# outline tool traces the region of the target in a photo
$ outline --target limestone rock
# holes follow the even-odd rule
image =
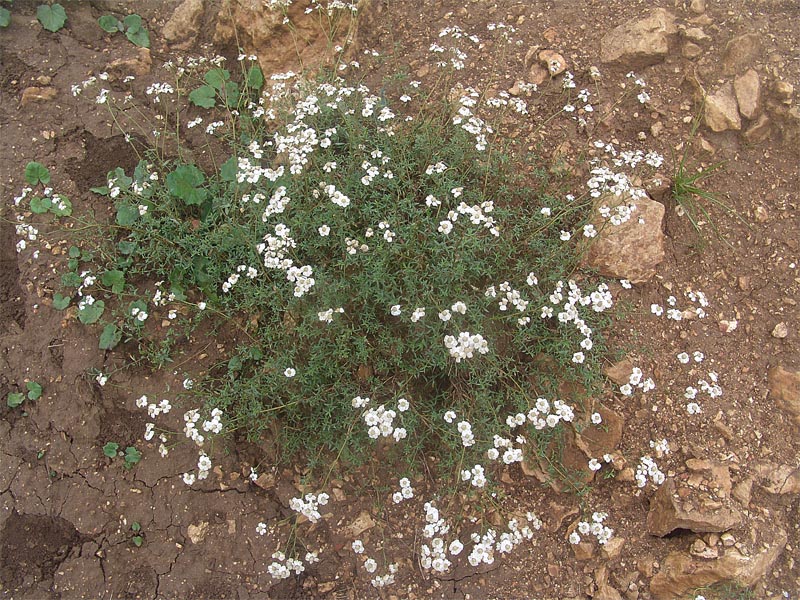
[[[633,365],[630,359],[626,358],[604,369],[604,374],[612,381],[618,385],[623,385],[629,382],[633,369]]]
[[[670,37],[676,33],[675,16],[667,10],[660,8],[656,8],[645,18],[628,21],[608,32],[601,40],[601,60],[605,63],[623,63],[631,68],[640,68],[657,63],[663,60],[668,54]]]
[[[762,523],[752,533],[759,543],[753,545],[754,551],[744,551],[737,547],[730,546],[719,550],[720,557],[713,559],[694,558],[683,552],[671,552],[664,561],[660,572],[651,579],[650,591],[656,600],[670,600],[682,598],[690,591],[722,581],[733,581],[746,587],[751,586],[767,573],[780,555],[787,543],[787,533],[777,526],[769,523]]]
[[[767,115],[762,113],[754,123],[744,132],[744,136],[747,141],[751,143],[760,143],[769,138],[771,131],[771,122]]]
[[[696,14],[701,14],[705,12],[706,8],[706,0],[692,0],[690,4],[690,11]]]
[[[595,570],[594,575],[596,590],[591,596],[593,600],[622,600],[622,595],[608,583],[608,568],[606,565],[602,565]]]
[[[735,95],[733,85],[728,83],[706,98],[704,110],[704,120],[706,125],[714,132],[720,132],[728,130],[741,130],[741,120]]]
[[[650,534],[662,537],[677,529],[687,529],[694,532],[723,532],[742,523],[742,514],[729,498],[705,489],[703,485],[691,485],[687,478],[682,480],[667,479],[654,496],[647,517],[647,527]]]
[[[204,4],[203,0],[184,0],[175,10],[171,17],[164,26],[162,33],[165,40],[171,44],[181,44],[187,47],[191,44],[197,36],[204,9]]]
[[[692,42],[686,42],[682,48],[682,54],[685,58],[692,59],[696,58],[702,54],[702,48],[696,44]]]
[[[664,243],[665,237],[662,231],[662,223],[665,210],[664,205],[647,198],[640,198],[633,201],[628,193],[617,196],[612,193],[608,193],[599,197],[595,203],[598,210],[605,206],[613,210],[626,203],[637,206],[630,219],[619,225],[608,223],[599,215],[592,221],[599,233],[590,244],[584,258],[584,264],[599,270],[601,274],[612,277],[627,279],[634,283],[641,283],[647,281],[655,274],[657,265],[665,258]]]
[[[753,469],[758,479],[759,486],[769,493],[781,495],[786,494],[796,494],[800,493],[800,468],[795,468],[789,465],[777,465],[768,461],[755,464]]]
[[[794,92],[794,86],[790,83],[784,81],[778,80],[773,84],[773,90],[778,100],[785,102],[791,102],[791,98]]]
[[[598,426],[590,424],[582,428],[581,432],[576,434],[576,445],[589,457],[599,457],[611,452],[618,447],[622,437],[624,418],[614,411],[598,403],[594,409],[602,416],[602,423]]]
[[[727,44],[723,54],[722,65],[725,73],[731,75],[751,66],[756,61],[760,54],[761,50],[761,41],[759,35],[754,33],[748,33],[731,39]]]
[[[137,48],[135,57],[126,58],[120,58],[113,61],[106,66],[106,70],[113,79],[122,79],[127,76],[131,75],[140,76],[148,74],[151,70],[152,62],[151,54],[149,48]]]
[[[347,535],[353,539],[359,538],[362,533],[374,527],[376,524],[374,520],[367,510],[362,510],[356,518],[346,527]]]
[[[28,87],[23,90],[21,100],[21,105],[25,106],[33,102],[44,102],[53,100],[57,96],[57,92],[56,88],[47,86],[49,87]]]
[[[770,397],[776,402],[778,406],[794,417],[795,422],[800,425],[800,371],[794,371],[785,369],[781,366],[772,367],[768,372],[768,381]]]
[[[207,521],[202,521],[197,524],[190,524],[187,529],[187,535],[193,544],[198,544],[203,542],[208,532],[209,524]]]
[[[760,109],[761,97],[759,76],[754,69],[748,69],[746,73],[734,79],[734,89],[736,98],[741,115],[747,119],[751,120],[756,117]]]

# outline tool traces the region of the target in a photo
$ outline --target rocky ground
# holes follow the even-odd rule
[[[534,510],[544,525],[532,542],[476,570],[461,560],[446,576],[434,577],[417,563],[421,505],[387,506],[386,498],[358,483],[381,474],[380,465],[367,466],[362,476],[335,481],[323,521],[303,531],[303,543],[322,559],[300,576],[277,583],[266,571],[273,552],[286,546],[286,529],[275,525],[265,537],[255,533],[258,522],[275,523],[289,516],[288,499],[297,494],[300,473],[268,470],[255,484],[246,478],[259,450],[249,446],[232,448],[203,486],[188,488],[179,479],[193,453],[176,450],[167,462],[143,439],[145,414],[133,404],[137,395],[175,389],[201,353],[209,361],[224,355],[232,340],[189,340],[167,372],[121,371],[101,388],[86,369],[109,372],[126,362],[123,353],[98,351],[96,334],[50,306],[66,246],[65,233],[43,225],[38,257],[15,250],[13,200],[23,185],[24,164],[35,159],[50,167],[54,183],[78,208],[106,215],[108,207],[88,192],[115,166],[131,167],[137,159],[100,106],[70,93],[72,85],[105,70],[119,87],[124,76],[135,73],[134,93],[165,77],[161,64],[177,57],[216,51],[234,57],[236,38],[270,73],[319,63],[327,46],[312,23],[294,8],[295,35],[257,9],[260,3],[190,0],[136,4],[151,32],[152,50],[138,50],[121,36],[108,36],[95,23],[107,11],[129,12],[126,2],[67,2],[68,25],[55,35],[39,28],[32,3],[14,2],[11,27],[0,31],[0,91],[2,218],[0,222],[0,398],[38,380],[45,390],[40,400],[0,411],[0,591],[8,598],[490,598],[800,598],[800,435],[800,356],[798,352],[798,184],[800,7],[776,0],[666,2],[465,0],[364,2],[358,22],[344,24],[356,35],[348,74],[376,86],[401,71],[431,87],[438,77],[430,47],[444,28],[457,26],[480,41],[460,41],[467,56],[459,78],[463,86],[525,99],[530,114],[507,119],[501,133],[526,141],[553,170],[564,170],[577,190],[589,179],[587,159],[603,154],[596,141],[663,154],[667,163],[640,182],[650,194],[645,221],[604,240],[587,260],[609,276],[634,282],[631,289],[612,284],[623,314],[609,333],[617,360],[609,362],[607,391],[596,403],[608,426],[602,435],[571,437],[575,465],[607,452],[612,458],[583,498],[542,484],[535,463],[500,473],[511,510]],[[699,236],[668,192],[684,149],[693,173],[723,160],[725,166],[702,183],[734,212],[712,207]],[[356,538],[400,568],[394,585],[376,591],[350,543]],[[605,510],[616,536],[605,546],[567,541],[584,511]],[[592,93],[595,110],[545,121],[564,106],[563,72]],[[103,455],[102,446],[111,440],[143,449],[143,460],[130,471]],[[637,488],[636,471],[642,456],[654,457],[666,481]],[[651,392],[619,393],[636,366],[656,382]],[[698,387],[700,414],[687,414],[686,386]],[[640,104],[631,71],[644,80],[649,101]],[[132,523],[141,524],[143,545],[133,544]],[[649,444],[667,438],[669,454]],[[680,312],[681,321],[666,318],[670,308]],[[690,134],[695,116],[701,117],[697,135]],[[418,481],[417,489],[433,488],[433,482]]]

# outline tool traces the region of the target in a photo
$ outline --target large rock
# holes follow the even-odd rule
[[[627,279],[634,283],[641,283],[650,279],[656,273],[656,267],[664,258],[664,235],[662,231],[662,225],[665,209],[663,205],[648,198],[641,198],[633,201],[628,193],[617,196],[611,192],[597,198],[596,205],[598,210],[605,206],[613,210],[626,203],[634,203],[636,207],[631,218],[620,225],[614,225],[605,221],[600,214],[592,221],[599,233],[590,244],[584,258],[585,265],[599,270],[601,274],[612,277]]]
[[[751,67],[758,58],[761,52],[761,41],[759,35],[755,33],[748,33],[731,39],[727,44],[723,54],[722,63],[723,69],[727,75],[731,75],[740,72],[746,68]]]
[[[752,69],[748,69],[746,73],[734,79],[734,90],[739,110],[742,116],[749,120],[754,119],[758,114],[760,109],[761,99],[760,83],[758,75],[756,71]]]
[[[203,0],[184,0],[176,9],[171,17],[163,27],[162,34],[165,40],[171,44],[178,44],[184,47],[188,47],[196,38],[198,33],[204,9],[204,4]]]
[[[675,24],[675,16],[665,9],[656,8],[645,18],[626,22],[610,31],[601,39],[601,60],[605,63],[622,63],[628,67],[635,69],[658,63],[668,55],[670,37],[677,33],[677,28]]]
[[[785,369],[781,366],[772,367],[768,372],[768,383],[770,396],[777,404],[781,408],[794,418],[795,422],[800,426],[800,372]]]
[[[704,110],[704,117],[705,123],[713,132],[720,132],[728,130],[741,130],[741,120],[733,85],[728,83],[706,98]]]
[[[767,522],[759,524],[751,533],[750,539],[755,541],[749,547],[724,547],[719,550],[719,557],[714,559],[694,558],[687,553],[679,552],[671,552],[664,561],[660,572],[651,579],[650,591],[656,600],[668,600],[684,598],[690,591],[724,581],[732,581],[749,588],[767,573],[780,555],[787,543],[787,534],[779,526]]]
[[[731,500],[731,481],[727,467],[706,461],[697,461],[696,469],[666,480],[653,498],[647,517],[647,527],[650,534],[662,537],[677,529],[686,529],[697,533],[726,531],[741,524],[743,520],[742,514],[736,505]]]
[[[787,494],[800,494],[800,468],[793,467],[789,465],[778,465],[768,461],[756,463],[753,467],[753,470],[758,479],[759,486],[769,493],[780,495]]]

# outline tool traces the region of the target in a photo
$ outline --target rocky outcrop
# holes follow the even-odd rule
[[[195,40],[198,34],[200,25],[204,10],[204,4],[203,0],[184,0],[176,9],[171,17],[164,26],[162,33],[163,37],[169,44],[184,48],[189,47]]]

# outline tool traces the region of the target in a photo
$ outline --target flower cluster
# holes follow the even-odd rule
[[[486,135],[493,133],[493,129],[484,120],[473,114],[472,110],[477,104],[478,92],[471,88],[467,88],[464,95],[460,98],[458,102],[460,106],[456,114],[452,120],[452,124],[459,125],[464,130],[474,136],[475,140],[475,148],[479,151],[484,151],[488,144]]]
[[[398,504],[404,500],[409,499],[414,497],[414,491],[408,478],[404,477],[399,480],[400,490],[393,493],[392,498],[394,503]]]
[[[368,434],[370,438],[375,439],[382,437],[392,437],[398,442],[407,437],[407,432],[404,427],[394,427],[394,420],[397,415],[397,411],[390,409],[386,410],[385,405],[381,405],[376,408],[368,408],[363,415],[364,422],[368,427]],[[353,406],[359,408],[363,401],[359,402],[354,399]],[[402,404],[407,408],[407,400]],[[398,405],[398,410],[403,411]]]
[[[450,354],[458,363],[467,358],[472,358],[476,351],[481,354],[485,354],[489,352],[488,342],[479,334],[471,334],[468,332],[460,332],[458,338],[448,335],[444,337],[444,346],[448,349]]]
[[[305,571],[305,567],[302,561],[298,559],[290,557],[286,557],[285,553],[278,551],[272,554],[273,562],[268,566],[267,570],[272,577],[279,580],[289,578],[292,574],[299,575]],[[306,554],[306,561],[310,564],[319,561],[316,553],[310,552]]]
[[[624,396],[631,396],[636,388],[640,389],[644,394],[655,388],[655,384],[652,378],[643,379],[643,371],[638,367],[633,367],[628,383],[624,384],[620,387],[620,391]]]
[[[319,510],[319,506],[323,506],[327,504],[329,500],[329,495],[323,492],[316,495],[312,493],[308,493],[302,498],[292,498],[289,503],[289,507],[296,512],[300,513],[309,519],[313,523],[318,521],[321,517]]]
[[[641,458],[636,470],[635,476],[635,480],[639,488],[642,488],[646,486],[649,478],[656,486],[660,486],[665,480],[665,476],[656,463],[650,456],[646,455]]]
[[[606,512],[594,512],[591,521],[580,521],[577,525],[577,529],[572,532],[569,537],[570,544],[577,544],[581,542],[581,536],[593,535],[597,540],[600,545],[605,545],[613,536],[613,530],[602,524],[608,516]]]

